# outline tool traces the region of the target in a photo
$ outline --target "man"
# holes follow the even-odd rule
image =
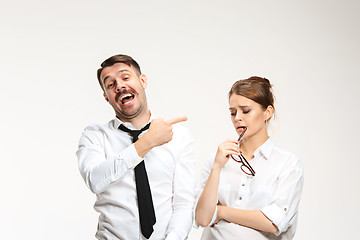
[[[152,239],[181,240],[186,239],[192,225],[193,217],[195,178],[195,162],[192,138],[186,128],[176,123],[186,121],[186,117],[178,117],[167,121],[154,118],[148,107],[145,91],[147,84],[147,76],[141,73],[138,63],[130,57],[125,55],[115,55],[104,61],[98,71],[98,79],[106,101],[112,106],[117,116],[106,125],[92,125],[87,127],[82,134],[77,153],[80,172],[88,187],[98,196],[94,207],[100,214],[97,235],[97,239],[120,239],[124,240],[141,239]],[[150,122],[150,127],[146,130]]]

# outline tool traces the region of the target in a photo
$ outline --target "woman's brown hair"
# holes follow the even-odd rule
[[[265,78],[254,76],[251,77],[247,79],[241,80],[240,80],[234,83],[229,92],[229,98],[234,94],[243,96],[252,100],[256,102],[261,105],[265,110],[269,105],[273,107],[273,108],[275,112],[274,102],[274,98],[273,93],[272,86],[269,80]]]

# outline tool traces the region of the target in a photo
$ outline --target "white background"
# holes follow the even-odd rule
[[[305,170],[305,184],[301,202],[298,229],[295,239],[356,239],[360,210],[358,140],[359,132],[360,6],[358,1],[311,0],[295,1],[189,1],[114,1],[73,0],[51,1],[0,0],[0,7],[0,112],[1,116],[0,219],[1,239],[26,239],[57,240],[94,239],[98,216],[92,207],[96,197],[85,185],[78,171],[76,154],[77,143],[83,129],[92,122],[105,123],[114,117],[113,109],[104,100],[96,78],[96,71],[102,61],[114,54],[123,53],[131,55],[138,61],[149,80],[147,92],[152,113],[167,118],[186,114],[190,120],[184,124],[192,131],[196,143],[199,170],[209,153],[215,151],[218,144],[227,138],[236,137],[229,118],[226,94],[234,81],[256,75],[266,77],[273,83],[276,99],[277,116],[271,127],[271,135],[280,146],[300,156]],[[189,239],[199,239],[202,230],[192,229]]]

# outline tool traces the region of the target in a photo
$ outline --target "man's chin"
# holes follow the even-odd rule
[[[139,110],[137,111],[121,111],[116,113],[118,114],[116,114],[118,118],[123,119],[124,119],[128,120],[133,119],[140,115],[141,111]]]
[[[142,105],[143,104],[132,104],[126,105],[120,104],[116,104],[116,110],[114,107],[116,114],[116,115],[119,119],[128,120],[132,120],[142,114],[146,112],[146,104]]]

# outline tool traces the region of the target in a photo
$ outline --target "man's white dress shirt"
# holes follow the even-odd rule
[[[239,209],[254,210],[259,210],[278,227],[279,231],[276,234],[263,232],[222,220],[213,227],[206,227],[203,232],[202,239],[213,240],[228,240],[237,239],[266,240],[270,239],[279,240],[292,240],[295,233],[298,214],[298,206],[303,185],[303,171],[301,163],[297,157],[290,153],[276,146],[270,138],[254,152],[254,158],[249,162],[256,173],[254,177],[244,174],[240,168],[241,165],[230,158],[221,171],[218,193],[218,203],[222,205]],[[211,170],[215,155],[214,153],[206,163],[202,171],[199,183],[196,191],[198,195],[202,192]],[[216,220],[216,210],[213,219],[209,226]]]
[[[127,128],[136,130],[130,123],[123,123],[116,118],[105,125],[91,125],[86,128],[81,136],[77,153],[80,172],[87,185],[98,197],[93,208],[100,213],[98,227],[96,235],[98,239],[110,239],[133,240],[146,239],[141,235],[134,171],[135,166],[144,160],[138,156],[130,135],[118,129],[120,124],[124,124]],[[192,214],[195,200],[196,170],[193,142],[191,135],[185,127],[176,123],[173,127],[173,139],[168,143],[151,149],[144,158],[154,205],[156,218],[156,223],[150,239],[155,240],[168,239],[182,240],[186,238],[191,228],[193,220]]]

